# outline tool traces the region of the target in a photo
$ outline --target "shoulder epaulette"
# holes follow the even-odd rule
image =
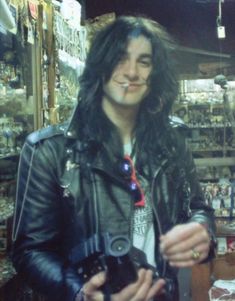
[[[41,141],[49,138],[54,136],[63,135],[66,128],[66,126],[64,125],[51,125],[49,126],[35,131],[28,135],[27,140],[30,144],[36,144]]]

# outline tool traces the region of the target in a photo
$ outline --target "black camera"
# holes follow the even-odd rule
[[[129,284],[135,282],[138,277],[137,272],[139,268],[151,269],[153,272],[153,280],[157,280],[159,276],[158,272],[155,267],[151,266],[147,261],[146,254],[142,251],[132,246],[129,237],[125,235],[111,235],[108,233],[104,233],[101,235],[95,235],[93,236],[83,243],[75,247],[71,252],[70,257],[70,261],[77,271],[77,272],[84,282],[88,281],[91,277],[101,271],[106,271],[107,275],[107,281],[102,289],[110,294],[117,293]],[[172,292],[174,289],[174,285],[173,280],[165,278],[166,282],[165,289],[165,295],[171,296]],[[167,298],[163,300],[169,300]]]
[[[83,278],[84,282],[86,281],[94,275],[103,270],[107,272],[107,281],[105,285],[110,293],[115,293],[119,291],[127,285],[137,280],[137,272],[136,267],[130,256],[131,243],[128,237],[124,235],[118,235],[112,236],[106,233],[101,236],[99,243],[99,247],[93,248],[94,253],[89,256],[76,264],[76,268],[79,275]]]

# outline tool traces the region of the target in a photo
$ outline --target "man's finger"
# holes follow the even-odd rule
[[[147,271],[148,270],[142,269],[141,268],[138,272],[138,280],[135,282],[131,284],[130,284],[124,288],[118,293],[113,295],[113,296],[112,300],[116,301],[125,300],[131,300],[132,298],[136,293],[142,285],[144,283]]]
[[[152,286],[149,291],[146,298],[144,299],[147,300],[151,299],[155,296],[158,296],[159,295],[163,292],[164,288],[164,287],[166,283],[164,279],[158,279]]]
[[[150,289],[151,286],[153,281],[152,276],[153,278],[153,272],[150,270],[146,270],[145,276],[141,282],[139,283],[138,287],[138,291],[136,292],[136,296],[137,300],[143,300],[147,294]]]
[[[84,294],[87,295],[94,292],[94,291],[99,290],[100,287],[104,284],[106,280],[106,276],[105,272],[101,272],[97,274],[90,278],[90,280],[84,284],[83,289]]]
[[[185,241],[188,239],[192,239],[193,237],[197,237],[198,233],[200,233],[200,241],[202,236],[205,241],[208,239],[208,235],[204,229],[204,227],[198,223],[194,222],[193,222],[186,225],[178,225],[174,227],[174,228],[160,238],[160,248],[162,252],[174,246],[180,242],[178,241]],[[201,231],[204,230],[203,232]],[[198,243],[198,238],[197,241]]]

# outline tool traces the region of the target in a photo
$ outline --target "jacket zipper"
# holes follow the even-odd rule
[[[91,173],[93,186],[94,200],[95,217],[96,219],[96,228],[97,234],[99,233],[98,210],[98,202],[96,190],[95,179],[95,175],[92,171]],[[134,203],[133,205],[130,201],[130,204],[132,204],[130,207],[130,217],[131,223],[129,231],[129,233],[131,241],[133,240],[133,219],[131,218],[133,214],[134,210]],[[119,178],[116,177],[112,174],[111,174],[100,168],[95,167],[94,169],[96,169],[103,172],[110,177],[116,180],[120,181]]]
[[[92,171],[91,173],[92,181],[93,198],[94,207],[95,221],[95,234],[99,234],[99,225],[98,208],[98,204],[97,197],[96,186],[95,175]]]
[[[154,174],[153,179],[151,183],[151,188],[150,199],[151,205],[152,203],[153,212],[155,216],[159,232],[160,235],[163,235],[162,227],[158,213],[153,201],[154,197],[154,186],[156,182],[156,179],[160,171],[167,162],[169,160],[165,159],[162,163],[157,169]],[[94,173],[91,172],[92,176],[93,189],[94,197],[94,204],[96,223],[96,232],[94,233],[99,233],[98,230],[99,230],[98,217],[98,213],[97,209],[98,209],[97,201],[97,197],[95,185],[95,177]],[[133,220],[134,219],[130,218],[131,222],[130,229],[130,238],[133,242]],[[164,258],[163,261],[163,275],[161,276],[164,276],[166,271],[166,262]],[[133,205],[130,211],[131,211],[130,217],[132,216],[134,207]],[[117,178],[108,173],[110,176],[116,179]]]
[[[156,207],[153,200],[154,200],[154,188],[156,181],[156,179],[160,171],[167,162],[167,159],[165,159],[162,163],[157,169],[154,174],[153,179],[151,184],[151,188],[150,201],[152,205],[153,212],[155,216],[159,232],[160,235],[163,235],[162,226],[160,220],[159,215],[157,211]],[[163,272],[162,276],[164,276],[166,271],[166,262],[164,258],[163,261]]]

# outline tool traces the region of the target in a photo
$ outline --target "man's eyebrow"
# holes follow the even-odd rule
[[[140,53],[138,57],[142,59],[146,59],[144,58],[148,59],[152,59],[153,57],[154,56],[150,53]],[[122,57],[124,58],[129,56],[130,54],[130,53],[126,51],[126,52],[123,53]]]
[[[139,57],[142,58],[147,58],[152,59],[153,55],[152,57],[152,54],[144,53],[142,55],[141,53]]]

